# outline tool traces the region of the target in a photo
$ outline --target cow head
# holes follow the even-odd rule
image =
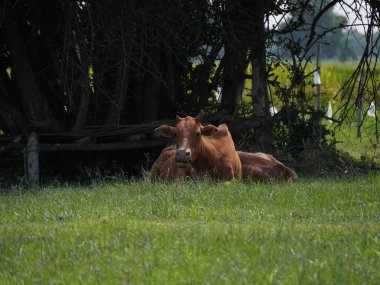
[[[184,118],[177,117],[177,122],[175,127],[170,126],[166,125],[161,126],[155,129],[155,133],[161,136],[169,138],[174,138],[176,147],[176,162],[179,167],[187,167],[190,163],[195,161],[198,157],[202,150],[202,136],[212,136],[218,132],[218,128],[212,125],[202,126],[201,121],[203,114],[202,110],[196,118],[188,116]]]

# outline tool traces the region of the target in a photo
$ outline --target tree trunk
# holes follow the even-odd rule
[[[226,110],[229,114],[235,113],[241,102],[241,98],[245,82],[245,73],[248,65],[248,61],[247,57],[249,44],[249,38],[246,33],[249,28],[243,23],[243,19],[239,16],[240,10],[243,9],[242,1],[225,0],[225,9],[222,18],[222,22],[224,26],[223,42],[224,44],[224,62],[222,78],[222,92],[221,109]]]
[[[116,89],[112,96],[105,125],[106,126],[119,126],[121,114],[125,104],[128,87],[130,77],[129,72],[130,74],[130,69],[132,45],[132,41],[127,42],[129,48],[125,48],[122,46],[123,51],[121,53],[120,59],[117,70],[115,83],[116,85]]]
[[[89,106],[90,94],[91,94],[90,89],[89,82],[90,84],[89,77],[89,72],[90,62],[88,54],[88,50],[86,46],[85,36],[81,30],[80,23],[76,23],[76,35],[78,36],[77,41],[79,47],[80,59],[79,65],[80,79],[80,102],[77,115],[76,121],[72,131],[78,131],[83,129],[87,123]]]
[[[167,89],[167,93],[169,100],[173,102],[175,98],[176,94],[175,81],[174,68],[172,55],[169,49],[166,49],[165,54],[165,63],[166,79]]]
[[[7,127],[6,131],[13,135],[20,134],[20,133],[26,135],[28,131],[28,126],[27,122],[24,117],[19,110],[9,103],[9,95],[4,81],[1,75],[0,77],[0,115],[4,121]]]
[[[9,4],[5,4],[5,10],[3,19],[2,30],[3,35],[11,54],[11,58],[14,66],[13,70],[14,74],[17,79],[21,94],[21,98],[24,109],[32,125],[38,129],[46,131],[47,130],[57,130],[60,128],[60,124],[53,115],[53,112],[43,96],[35,79],[35,75],[31,66],[24,40],[23,40],[16,16],[12,8]]]
[[[158,118],[159,100],[159,95],[161,80],[160,75],[161,77],[161,48],[158,46],[154,47],[151,53],[150,62],[148,65],[149,74],[145,77],[144,86],[144,101],[143,106],[144,110],[143,113],[144,115],[143,120],[146,122],[153,121]]]
[[[235,113],[241,103],[241,99],[244,88],[245,82],[245,73],[248,65],[245,51],[239,51],[228,48],[226,48],[225,60],[225,64],[222,79],[222,93],[221,108],[231,114]]]
[[[213,82],[210,82],[211,77],[215,62],[221,49],[221,43],[214,43],[211,50],[209,54],[203,56],[203,63],[199,66],[197,68],[199,72],[197,74],[195,91],[196,95],[195,97],[199,99],[199,109],[202,110],[207,107],[213,86],[214,81],[218,81],[219,73],[214,73]]]
[[[265,18],[265,0],[254,1],[253,18],[252,16],[254,34],[253,35],[251,56],[252,72],[252,94],[253,114],[253,118],[262,119],[266,119],[270,117],[269,106],[269,98],[267,81],[266,58],[266,38],[264,16]],[[255,135],[256,143],[259,144],[263,151],[269,153],[275,153],[275,143],[271,125],[266,125],[255,131]]]

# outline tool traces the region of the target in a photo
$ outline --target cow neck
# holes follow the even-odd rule
[[[211,143],[210,138],[206,137],[202,137],[201,140],[200,147],[200,151],[198,156],[196,160],[192,162],[191,163],[193,167],[198,168],[204,168],[205,166],[205,164],[209,164],[209,160],[207,158],[210,154],[211,153],[210,148]]]

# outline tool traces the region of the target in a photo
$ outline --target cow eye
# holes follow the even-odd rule
[[[201,132],[199,131],[198,132],[197,130],[196,135],[198,138],[201,134]]]

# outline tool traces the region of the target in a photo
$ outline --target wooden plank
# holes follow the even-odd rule
[[[165,145],[165,140],[158,141],[154,134],[154,129],[161,124],[175,125],[174,120],[160,120],[148,124],[132,125],[124,125],[118,129],[112,128],[103,130],[98,128],[75,133],[68,132],[66,133],[50,133],[38,134],[39,141],[41,145],[41,150],[52,151],[62,151],[66,150],[73,151],[89,151],[127,149],[137,149],[162,146]],[[263,122],[260,120],[253,120],[250,118],[236,118],[225,113],[217,113],[204,116],[203,125],[210,123],[217,125],[223,122],[228,123],[232,132],[236,132],[246,129],[262,127]],[[24,149],[25,145],[21,136],[17,137],[0,137],[0,154],[12,150],[17,150]],[[277,121],[278,113],[277,115],[269,120],[273,122]]]
[[[6,142],[6,145],[4,145],[0,146],[0,154],[12,150],[19,150],[24,149],[25,145],[26,144],[21,142],[22,138],[22,136],[19,136],[15,138],[14,137],[12,141],[5,141],[5,139],[2,143]]]
[[[96,151],[117,150],[140,149],[145,148],[166,146],[167,140],[149,140],[147,141],[129,141],[117,143],[108,143],[86,144],[65,143],[59,144],[61,143],[51,144],[40,144],[41,151]]]

